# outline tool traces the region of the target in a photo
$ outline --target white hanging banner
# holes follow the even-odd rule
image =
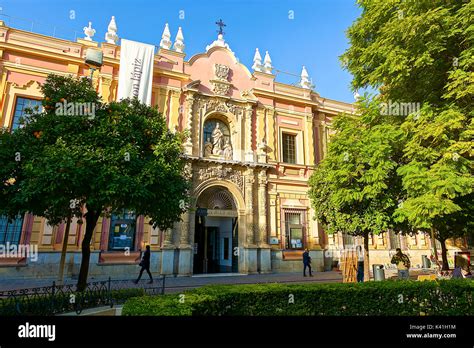
[[[117,98],[119,100],[126,98],[136,98],[143,103],[151,105],[154,56],[155,46],[133,41],[121,39],[121,51],[118,89]]]

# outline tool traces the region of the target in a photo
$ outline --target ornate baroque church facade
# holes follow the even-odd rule
[[[221,35],[202,52],[185,61],[183,32],[180,27],[173,45],[167,24],[154,59],[152,105],[156,106],[166,119],[170,129],[190,132],[184,149],[187,160],[187,174],[192,183],[191,208],[171,230],[161,231],[150,226],[147,217],[135,216],[129,212],[99,220],[93,239],[90,274],[94,276],[110,275],[121,278],[134,273],[145,245],[151,245],[152,255],[151,271],[155,273],[185,275],[220,272],[257,273],[301,271],[301,254],[305,248],[310,249],[314,268],[321,271],[331,269],[335,258],[324,251],[357,243],[346,236],[338,235],[328,237],[317,222],[307,194],[309,177],[326,152],[333,117],[341,112],[354,113],[353,105],[322,97],[313,90],[307,71],[303,66],[298,84],[292,85],[277,82],[269,53],[262,58],[257,48],[251,70],[241,64]],[[93,73],[93,83],[105,102],[116,100],[120,56],[116,24],[112,18],[104,43],[91,41],[89,34],[84,40],[68,41],[11,28],[0,21],[0,117],[2,125],[14,131],[25,106],[40,104],[40,85],[49,73],[87,77],[91,71],[84,61],[86,51],[90,49],[103,51],[104,65]],[[15,277],[44,277],[56,275],[66,225],[50,226],[45,219],[27,214],[13,222],[0,220],[0,242],[37,245],[40,251],[37,262],[18,257],[0,259],[0,275]],[[387,263],[394,248],[400,246],[421,262],[421,255],[429,253],[429,237],[424,234],[403,238],[386,233],[371,240],[371,262]],[[73,277],[78,274],[81,256],[80,245],[85,225],[73,219],[67,243],[66,274]]]

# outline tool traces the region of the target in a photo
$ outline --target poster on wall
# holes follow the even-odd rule
[[[154,54],[154,46],[133,41],[121,39],[121,53],[120,62],[119,79],[117,99],[120,100],[127,98],[136,98],[143,103],[151,106]]]

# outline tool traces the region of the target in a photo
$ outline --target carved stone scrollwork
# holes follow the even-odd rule
[[[218,95],[223,95],[223,96],[228,94],[230,89],[231,85],[227,83],[224,83],[214,82],[213,92]]]
[[[240,171],[234,170],[230,167],[225,167],[221,165],[214,166],[205,168],[198,168],[194,173],[195,187],[199,185],[200,183],[209,179],[222,180],[228,180],[232,182],[238,186],[241,191],[243,190],[243,178]]]
[[[188,138],[186,142],[186,146],[191,147],[192,147],[192,143],[193,141],[192,137],[193,119],[193,107],[195,98],[192,94],[188,94],[187,96],[186,94],[187,117],[187,128],[190,133]]]
[[[215,64],[215,77],[220,80],[224,81],[228,81],[228,77],[230,69],[228,66],[221,64]]]
[[[258,175],[258,184],[261,185],[267,185],[268,181],[267,179],[267,175],[265,170],[262,170]]]
[[[189,180],[193,179],[192,178],[192,164],[188,162],[187,162],[184,167],[184,177]]]
[[[222,64],[216,64],[214,65],[215,69],[215,80],[213,80],[209,81],[213,84],[213,92],[218,95],[226,95],[230,92],[231,85],[228,81],[228,77],[230,70],[231,69],[227,66]]]

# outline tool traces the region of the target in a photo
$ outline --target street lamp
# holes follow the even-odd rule
[[[88,48],[86,52],[85,63],[89,68],[90,70],[90,79],[92,85],[92,80],[94,72],[103,65],[103,52],[100,50]]]

